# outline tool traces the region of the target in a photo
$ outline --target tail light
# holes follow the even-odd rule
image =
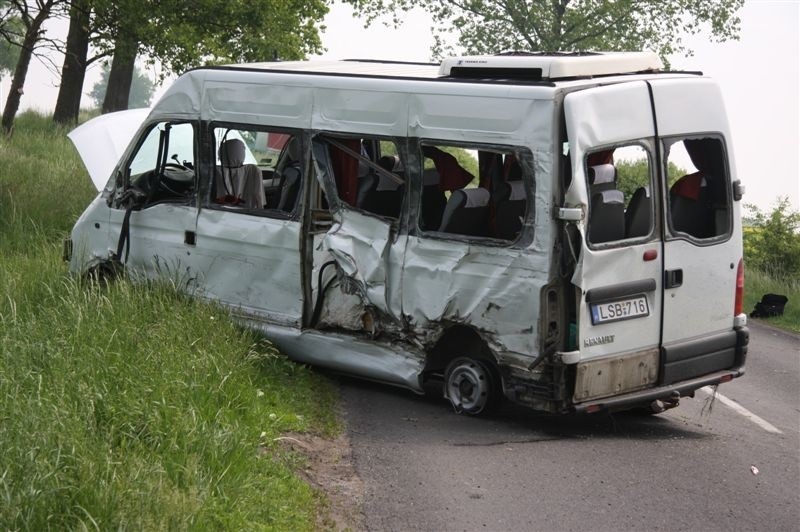
[[[736,279],[735,304],[734,307],[734,316],[737,316],[743,312],[744,284],[744,268],[743,259],[740,259],[737,270]]]

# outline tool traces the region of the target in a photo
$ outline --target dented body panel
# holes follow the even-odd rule
[[[587,404],[614,398],[616,407],[640,401],[642,390],[661,388],[666,396],[674,392],[663,380],[663,256],[643,262],[640,257],[651,250],[662,253],[668,204],[656,165],[663,159],[649,93],[647,74],[546,83],[437,82],[437,65],[392,65],[382,69],[355,62],[343,64],[354,73],[330,75],[332,64],[306,69],[299,63],[200,69],[181,76],[154,107],[108,179],[108,185],[75,224],[71,269],[78,274],[115,262],[146,278],[169,278],[193,294],[224,304],[244,323],[265,333],[292,359],[420,391],[427,380],[450,377],[452,360],[462,357],[481,361],[473,376],[496,375],[503,396],[548,412],[594,409]],[[630,142],[649,154],[653,200],[648,234],[611,245],[590,243],[593,197],[586,154]],[[277,189],[275,200],[256,210],[217,196],[225,161],[220,146],[230,138],[248,143],[248,153],[256,153],[264,190]],[[424,203],[433,189],[449,207],[457,192],[473,189],[491,197],[483,207],[486,233],[471,234],[449,229],[443,215],[441,225],[424,221]],[[430,158],[433,146],[474,154],[477,171],[471,184],[445,189],[446,165]],[[389,214],[368,210],[369,178],[396,192],[397,210]],[[132,159],[140,158],[145,135],[159,136],[159,152],[152,174],[131,175]],[[167,158],[194,181],[174,195],[161,195]],[[633,298],[648,309],[626,319],[605,321],[600,316],[616,307],[596,307]],[[257,140],[259,135],[291,137],[297,152],[290,161],[285,143],[276,164]],[[173,156],[170,141],[175,125],[190,123],[194,154]],[[732,377],[741,373],[747,343],[737,335],[735,361],[707,368]],[[290,164],[301,177],[294,204],[285,205]],[[727,255],[740,253],[740,229],[732,229],[716,240],[730,242]],[[704,353],[705,346],[679,344],[676,352]],[[394,168],[384,167],[383,149],[402,163]],[[155,178],[157,191],[137,194],[137,188]],[[513,216],[502,218],[513,202],[525,207]],[[659,75],[692,84],[690,75]],[[570,219],[558,219],[559,208],[573,213]],[[511,234],[499,231],[503,222],[515,228]],[[729,218],[738,222],[738,204]],[[704,338],[702,326],[693,338]]]

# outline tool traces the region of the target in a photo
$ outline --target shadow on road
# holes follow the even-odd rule
[[[504,445],[510,443],[534,443],[540,441],[594,439],[658,440],[671,439],[697,439],[714,438],[713,434],[689,426],[675,419],[663,415],[647,415],[624,412],[612,414],[604,413],[589,415],[566,415],[560,416],[537,413],[523,407],[506,402],[499,410],[487,416],[475,417],[456,414],[446,400],[434,395],[420,396],[406,390],[338,375],[335,379],[340,383],[349,428],[353,431],[369,431],[371,439],[384,439],[395,443],[406,438],[411,434],[424,434],[426,440],[435,439],[456,446]]]

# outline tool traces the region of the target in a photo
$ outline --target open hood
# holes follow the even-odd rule
[[[68,136],[77,149],[97,190],[102,190],[108,181],[113,171],[135,134],[150,112],[149,108],[134,109],[105,114],[92,119],[79,126],[70,132]]]

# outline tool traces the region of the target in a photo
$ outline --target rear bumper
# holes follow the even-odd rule
[[[606,398],[575,405],[572,410],[577,413],[589,413],[607,410],[622,410],[633,406],[646,404],[659,399],[666,399],[673,396],[676,391],[682,396],[689,395],[696,390],[705,386],[714,385],[729,381],[744,374],[744,367],[737,369],[720,371],[709,375],[669,385],[634,392],[619,396]]]
[[[669,372],[669,363],[662,365],[662,383],[655,387],[615,396],[588,401],[573,405],[572,410],[577,413],[588,413],[606,410],[621,410],[635,406],[647,404],[655,400],[668,398],[677,392],[684,397],[702,387],[727,382],[744,374],[746,357],[749,341],[749,331],[747,327],[739,327],[730,332],[687,344],[691,350],[683,346],[672,351],[678,353],[689,352],[692,356],[675,357],[684,368],[681,372]],[[663,377],[676,376],[682,373],[689,376],[676,382],[665,381]],[[709,359],[723,365],[707,371]],[[665,350],[664,359],[671,354]]]

